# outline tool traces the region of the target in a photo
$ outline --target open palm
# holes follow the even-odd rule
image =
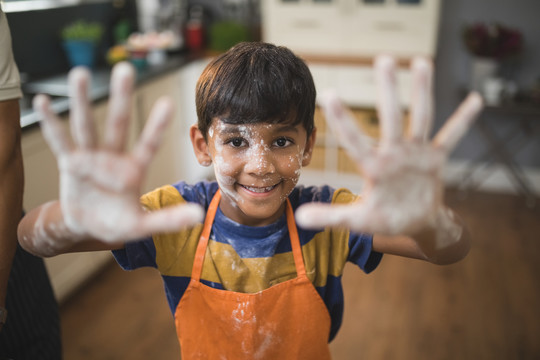
[[[430,142],[427,138],[432,122],[432,84],[433,70],[431,62],[420,57],[413,61],[411,71],[413,84],[409,132],[403,137],[402,115],[396,93],[395,61],[387,56],[379,56],[375,62],[375,73],[377,89],[377,109],[381,126],[381,139],[377,145],[357,128],[352,115],[341,103],[332,91],[321,96],[320,101],[328,124],[335,132],[351,158],[357,163],[366,183],[361,198],[355,203],[348,205],[333,205],[311,204],[303,206],[297,213],[297,221],[304,227],[345,226],[351,230],[392,235],[403,234],[413,234],[426,225],[433,225],[440,211],[444,211],[444,186],[441,176],[448,155],[467,130],[482,107],[482,101],[478,94],[471,93]]]
[[[90,78],[88,71],[82,68],[76,68],[69,73],[70,96],[70,120],[72,139],[68,135],[60,121],[51,110],[48,98],[42,95],[35,98],[34,105],[44,118],[42,125],[44,136],[56,157],[60,173],[60,202],[63,216],[66,224],[73,233],[110,242],[120,242],[137,239],[158,232],[174,231],[201,219],[202,211],[197,207],[184,205],[154,212],[145,212],[140,205],[139,199],[142,185],[148,166],[160,144],[163,132],[172,114],[172,106],[170,100],[160,99],[153,108],[141,137],[130,152],[125,151],[130,115],[131,101],[134,79],[134,71],[130,64],[122,63],[115,66],[112,73],[110,102],[103,144],[99,146],[88,99],[88,85]]]

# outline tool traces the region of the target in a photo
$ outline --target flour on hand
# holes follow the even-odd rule
[[[199,206],[187,205],[168,208],[153,212],[145,212],[140,205],[141,188],[148,166],[161,143],[164,131],[172,116],[172,101],[166,97],[157,101],[152,110],[140,138],[131,151],[124,150],[127,140],[135,72],[129,63],[120,63],[113,68],[110,87],[111,91],[103,144],[99,144],[94,122],[92,116],[88,88],[91,73],[81,68],[72,69],[69,76],[70,98],[70,122],[72,137],[68,136],[61,122],[51,109],[50,102],[46,96],[39,95],[34,102],[35,109],[43,116],[42,127],[45,138],[57,159],[60,175],[60,203],[64,222],[43,230],[40,220],[36,224],[36,233],[45,231],[52,236],[68,231],[75,235],[73,242],[80,238],[93,238],[112,243],[117,243],[139,239],[157,232],[171,232],[203,220],[203,211]]]
[[[414,59],[412,66],[413,95],[410,110],[411,117],[409,131],[404,134],[402,114],[397,95],[395,61],[386,55],[376,58],[374,70],[377,88],[377,107],[381,128],[381,139],[376,143],[356,127],[353,116],[341,103],[335,92],[326,92],[319,99],[328,123],[353,160],[358,164],[365,181],[365,186],[360,200],[351,205],[332,205],[310,204],[297,209],[296,218],[300,226],[318,228],[329,226],[345,226],[354,231],[395,235],[410,235],[421,229],[439,224],[444,210],[442,171],[449,154],[470,126],[482,107],[480,95],[473,93],[467,98],[430,143],[427,138],[432,123],[433,111],[432,84],[433,70],[431,61],[421,58]],[[460,229],[452,229],[452,233],[458,235]]]

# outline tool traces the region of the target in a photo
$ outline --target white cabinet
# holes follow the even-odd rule
[[[211,168],[201,166],[197,161],[194,154],[189,136],[189,127],[197,122],[195,102],[195,91],[196,83],[202,71],[210,60],[206,58],[188,63],[179,71],[170,73],[141,86],[136,91],[136,115],[139,131],[141,131],[156,100],[165,95],[171,98],[175,107],[174,117],[165,133],[161,146],[151,164],[143,190],[145,192],[165,184],[171,184],[181,180],[192,183],[211,177],[213,173]]]
[[[160,147],[150,165],[143,188],[143,192],[150,190],[165,184],[169,184],[177,181],[182,177],[183,169],[181,158],[183,142],[190,141],[178,107],[178,103],[182,97],[182,85],[180,81],[180,71],[175,72],[168,73],[137,88],[135,98],[136,116],[135,114],[137,132],[136,137],[140,134],[156,101],[165,95],[169,96],[175,105],[174,117],[165,131]]]
[[[182,85],[183,93],[178,105],[178,109],[181,119],[181,123],[185,126],[185,130],[182,134],[181,143],[181,154],[179,154],[179,161],[181,161],[183,171],[181,179],[189,183],[193,183],[205,179],[212,179],[214,175],[212,167],[203,167],[196,160],[188,133],[189,127],[197,122],[195,95],[196,84],[200,75],[211,59],[209,58],[204,58],[197,61],[191,62],[183,68],[180,74],[180,82]]]
[[[440,0],[420,0],[416,1],[394,0],[266,0],[262,2],[262,20],[264,41],[286,46],[302,55],[325,55],[370,57],[380,53],[387,53],[406,58],[416,54],[431,55],[435,53],[439,16]]]
[[[308,61],[307,63],[312,75],[318,94],[330,89],[335,90],[341,100],[351,107],[360,107],[364,108],[375,107],[376,99],[376,95],[375,78],[373,68],[370,66],[334,64],[312,63]],[[396,78],[397,93],[400,103],[403,107],[407,107],[410,102],[411,80],[411,75],[408,68],[398,67]]]

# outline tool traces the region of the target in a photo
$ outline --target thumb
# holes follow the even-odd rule
[[[141,232],[148,234],[172,232],[176,232],[186,227],[193,226],[202,222],[204,218],[204,212],[200,205],[190,203],[167,208],[147,213],[142,218],[140,228]]]
[[[345,227],[357,231],[366,231],[367,226],[363,222],[364,216],[362,215],[364,211],[362,207],[355,204],[354,208],[350,205],[311,204],[307,204],[298,208],[295,215],[298,224],[303,227],[314,229],[326,227]]]

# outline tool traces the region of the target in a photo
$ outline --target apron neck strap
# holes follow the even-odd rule
[[[221,193],[219,189],[218,189],[213,198],[208,208],[204,223],[203,230],[200,236],[199,242],[196,251],[192,271],[191,278],[199,282],[202,271],[202,267],[204,258],[212,226],[219,204],[221,197]]]
[[[196,251],[191,276],[192,280],[199,282],[202,271],[203,262],[211,230],[221,197],[221,191],[218,189],[213,198],[208,208],[203,228]],[[286,215],[287,223],[292,250],[297,273],[297,276],[306,276],[305,266],[304,265],[301,246],[296,225],[292,206],[288,198],[286,200]]]
[[[306,276],[306,274],[300,241],[296,225],[293,211],[292,206],[289,199],[287,197],[286,202],[286,216],[289,234],[293,255],[297,272],[297,276]]]

